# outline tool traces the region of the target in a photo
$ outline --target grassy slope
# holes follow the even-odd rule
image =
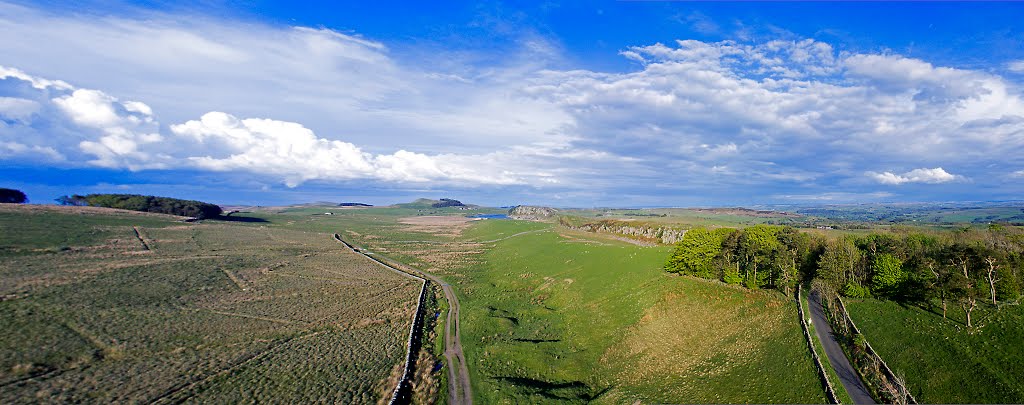
[[[0,296],[8,297],[0,303],[0,402],[55,401],[147,401],[194,381],[203,382],[180,393],[182,398],[217,402],[275,398],[285,402],[327,399],[349,403],[374,402],[378,396],[378,385],[403,357],[409,316],[415,301],[417,285],[345,252],[325,234],[285,229],[273,223],[221,223],[185,224],[158,217],[120,214],[80,214],[73,210],[41,212],[6,207],[0,213],[0,228],[17,232],[0,232]],[[144,252],[131,226],[138,226],[153,250]]]
[[[617,403],[635,400],[669,402],[820,402],[825,400],[800,332],[794,306],[775,294],[748,291],[684,277],[670,277],[659,269],[669,249],[639,247],[583,233],[572,233],[569,239],[554,232],[551,225],[519,221],[479,221],[459,235],[414,231],[396,222],[401,218],[425,213],[404,207],[333,211],[335,216],[320,216],[326,207],[256,213],[288,228],[338,232],[373,251],[445,276],[456,288],[462,302],[463,341],[478,403],[582,402],[596,397],[599,402]],[[523,232],[533,232],[496,242],[476,243],[505,238]],[[455,211],[443,214],[466,215]]]
[[[777,295],[736,289],[698,280],[668,276],[660,269],[669,248],[646,248],[577,234],[572,240],[552,232],[536,232],[498,242],[485,253],[482,266],[461,270],[458,290],[463,298],[463,343],[472,366],[475,395],[483,402],[599,401],[604,402],[818,402],[824,399],[796,321],[795,308]],[[465,234],[468,239],[485,240],[513,234],[538,224],[504,221],[485,221]]]
[[[976,310],[972,317],[980,328],[965,331],[962,320],[963,312],[951,304],[949,312],[951,320],[943,320],[941,316],[917,307],[904,307],[889,301],[865,300],[849,300],[847,306],[854,320],[872,345],[897,373],[904,373],[912,394],[924,403],[1024,403],[1024,389],[1021,385],[1024,375],[1024,306],[1008,306],[997,312],[987,308]]]

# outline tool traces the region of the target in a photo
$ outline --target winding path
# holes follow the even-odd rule
[[[834,336],[831,326],[825,317],[824,310],[821,304],[820,297],[816,292],[812,292],[808,298],[811,318],[815,331],[833,368],[838,376],[840,381],[855,404],[872,404],[876,403],[854,369]]]

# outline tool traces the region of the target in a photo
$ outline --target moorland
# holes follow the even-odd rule
[[[458,297],[457,327],[475,403],[689,402],[694,403],[818,403],[830,401],[820,373],[828,375],[843,403],[850,400],[826,357],[823,371],[817,368],[809,347],[821,348],[821,341],[805,340],[794,295],[798,287],[842,298],[863,336],[837,336],[857,366],[866,340],[900,377],[900,385],[921,402],[1018,402],[1024,399],[1019,386],[1022,341],[1020,231],[1013,222],[1015,206],[960,207],[955,210],[919,207],[899,221],[864,218],[865,212],[889,212],[894,208],[828,207],[811,214],[799,209],[565,209],[534,211],[530,220],[497,219],[516,212],[433,199],[389,206],[318,204],[282,207],[233,207],[230,217],[212,216],[196,221],[170,215],[85,206],[0,205],[0,226],[6,230],[0,237],[0,322],[6,326],[0,336],[0,401],[13,404],[40,401],[109,402],[387,402],[398,383],[421,284],[400,273],[433,275]],[[415,354],[412,403],[449,403],[451,357],[445,342],[451,304],[432,282],[425,300],[422,344]],[[892,400],[870,373],[866,367],[860,372],[878,400]],[[993,283],[986,278],[988,259],[994,260]]]

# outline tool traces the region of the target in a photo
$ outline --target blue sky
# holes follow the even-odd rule
[[[1024,186],[1024,3],[880,2],[493,2],[471,3],[305,2],[301,5],[265,1],[145,2],[85,1],[69,5],[56,2],[0,3],[0,187],[21,188],[37,203],[68,193],[117,192],[167,195],[226,204],[282,204],[315,201],[397,202],[420,197],[449,197],[491,205],[530,203],[563,206],[690,206],[911,201],[1020,200]]]

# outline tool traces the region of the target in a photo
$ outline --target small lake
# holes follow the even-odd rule
[[[509,219],[509,217],[505,214],[477,214],[469,216],[470,218],[493,219]]]

